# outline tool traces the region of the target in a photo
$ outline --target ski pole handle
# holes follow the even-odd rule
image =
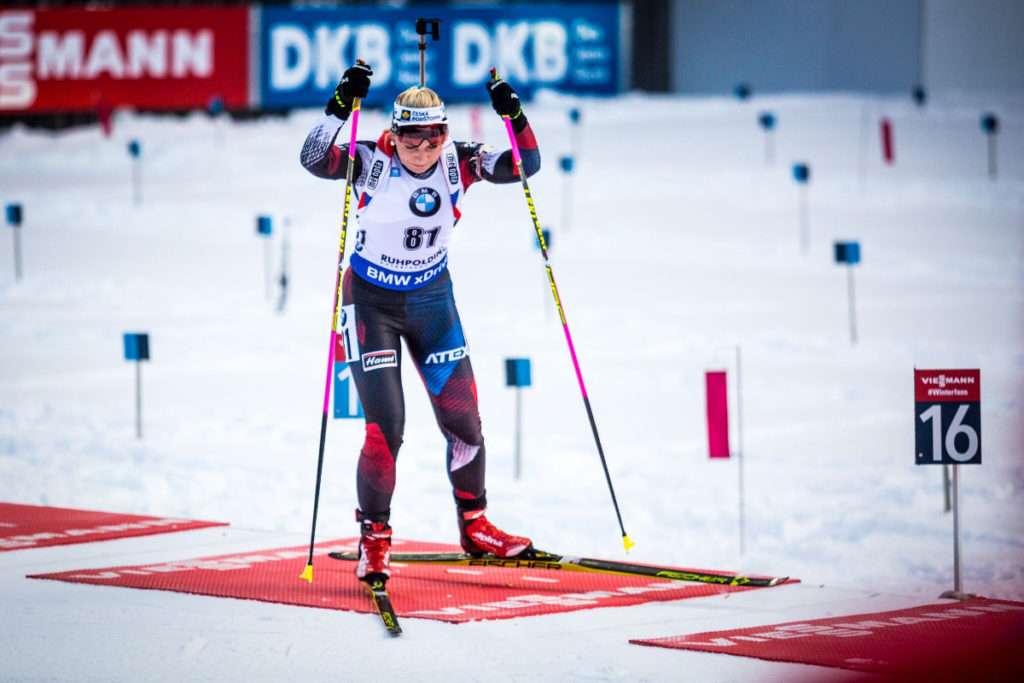
[[[516,174],[519,175],[521,167],[521,155],[509,115],[502,114],[501,116],[505,125],[506,129],[511,145]],[[496,68],[492,67],[489,71],[493,82],[500,80],[496,72]]]
[[[435,41],[439,40],[439,27],[441,20],[440,18],[427,19],[423,18],[418,18],[415,23],[415,29],[420,38],[418,44],[420,59],[420,69],[419,88],[425,87],[425,81],[426,75],[425,71],[426,51],[427,47],[426,36],[429,29],[432,39]]]

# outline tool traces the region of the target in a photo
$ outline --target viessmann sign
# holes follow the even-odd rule
[[[227,106],[247,107],[249,74],[248,7],[168,8],[87,10],[79,9],[0,10],[0,113],[93,110],[102,99],[111,107],[124,104],[153,109],[184,109],[205,108],[215,96]]]

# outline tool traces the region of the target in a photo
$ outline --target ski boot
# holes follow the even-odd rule
[[[390,576],[390,566],[392,529],[387,522],[375,522],[357,512],[357,518],[360,522],[361,528],[361,536],[359,544],[359,556],[356,568],[356,574],[359,579],[368,582],[378,579],[385,582]]]
[[[529,553],[533,549],[532,542],[529,538],[514,536],[499,529],[489,522],[485,515],[486,507],[475,510],[459,510],[458,514],[461,545],[465,552],[475,556],[480,556],[487,553],[503,558],[513,557]]]

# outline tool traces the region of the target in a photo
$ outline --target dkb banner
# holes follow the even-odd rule
[[[358,58],[370,63],[374,71],[367,105],[389,104],[402,89],[419,84],[419,37],[415,30],[416,18],[441,18],[439,41],[427,36],[426,84],[447,101],[482,100],[487,96],[482,87],[492,66],[524,96],[541,87],[590,94],[612,94],[620,91],[621,27],[619,3],[594,3],[582,4],[505,4],[482,7],[450,7],[442,5],[415,5],[407,9],[347,5],[332,9],[310,9],[269,6],[261,11],[260,97],[263,108],[282,108],[320,105],[329,97],[344,70]]]

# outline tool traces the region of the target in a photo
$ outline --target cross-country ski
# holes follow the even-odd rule
[[[378,578],[370,580],[361,581],[374,603],[376,609],[381,618],[386,629],[391,635],[396,636],[402,634],[402,629],[386,588],[386,581]]]
[[[673,580],[734,586],[765,587],[775,586],[786,581],[788,577],[766,577],[661,567],[590,558],[565,556],[538,550],[534,550],[515,557],[503,558],[490,554],[477,555],[455,552],[429,553],[391,553],[391,562],[397,563],[540,570],[559,571],[574,571],[649,577]],[[355,552],[333,552],[328,555],[337,560],[354,561],[359,558]]]

